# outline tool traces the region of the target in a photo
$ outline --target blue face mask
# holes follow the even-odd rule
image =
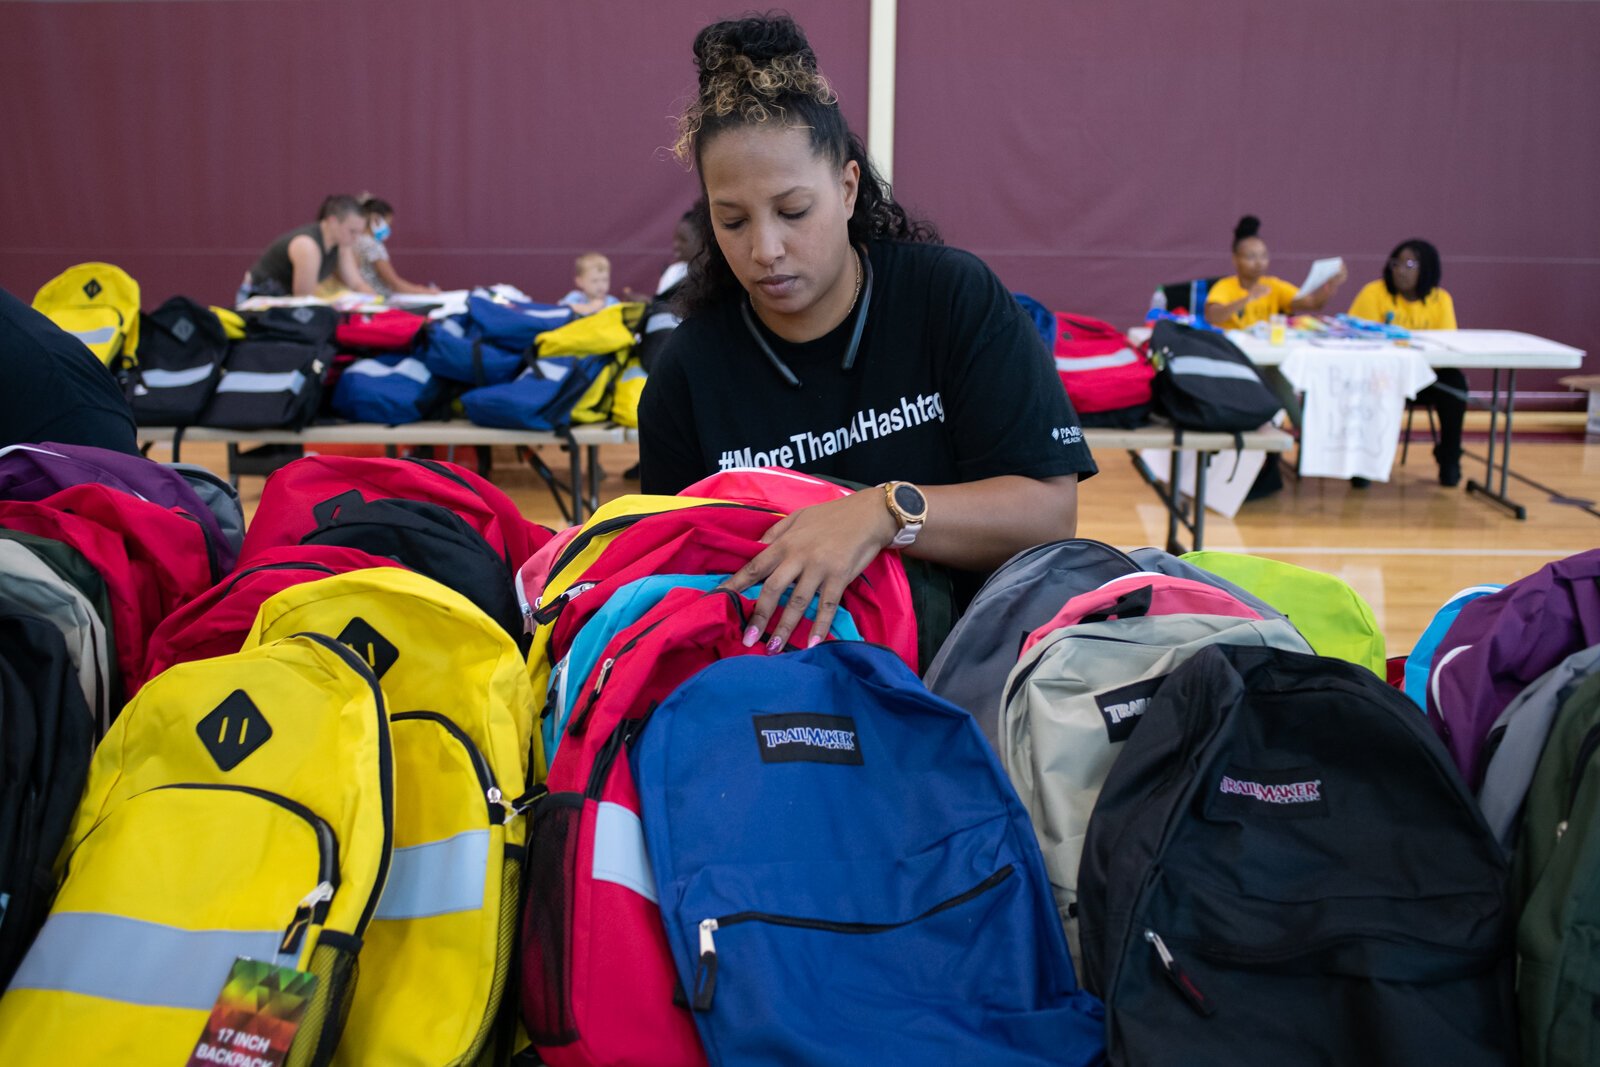
[[[388,221],[380,221],[373,231],[373,236],[378,242],[385,242],[392,232]]]

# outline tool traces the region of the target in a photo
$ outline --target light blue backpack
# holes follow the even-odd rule
[[[1450,597],[1434,616],[1406,658],[1404,674],[1404,693],[1425,712],[1427,705],[1427,686],[1432,660],[1451,625],[1464,607],[1473,600],[1503,589],[1503,584],[1483,584],[1466,588]]]

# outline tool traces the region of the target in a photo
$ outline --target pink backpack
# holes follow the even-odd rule
[[[1070,599],[1051,620],[1028,635],[1021,649],[1023,653],[1058,629],[1082,623],[1140,616],[1191,614],[1259,619],[1261,615],[1224,590],[1202,582],[1150,572],[1138,572],[1113,579],[1093,590]]]
[[[393,560],[346,547],[323,545],[294,545],[265,549],[246,565],[166,617],[152,633],[141,672],[128,685],[129,700],[142,685],[176,664],[240,652],[262,603],[281,590],[306,582],[359,569],[400,566]]]
[[[654,707],[704,666],[727,657],[764,653],[760,647],[744,648],[741,638],[750,601],[730,593],[676,588],[647,614],[613,637],[585,685],[546,783],[549,792],[535,806],[528,845],[529,880],[523,917],[520,1001],[524,1025],[545,1063],[558,1067],[596,1064],[647,1063],[664,1067],[696,1067],[706,1061],[690,1012],[674,1000],[677,980],[645,851],[639,800],[627,755],[627,743]],[[804,622],[792,642],[801,647],[808,633]]]
[[[766,507],[788,514],[805,507],[849,496],[852,490],[807,473],[779,467],[740,468],[711,475],[681,491],[678,495],[732,501]]]
[[[452,510],[487,540],[513,573],[554,535],[551,531],[524,518],[514,502],[502,490],[470,470],[452,463],[414,458],[396,459],[374,457],[308,456],[286,465],[269,476],[240,553],[240,567],[248,564],[257,554],[272,546],[295,545],[320,526],[345,502],[396,499],[435,503]]]
[[[1057,313],[1058,331],[1053,353],[1059,377],[1076,411],[1082,416],[1125,411],[1141,422],[1152,401],[1152,382],[1156,373],[1143,353],[1133,347],[1122,333],[1108,323],[1090,317]]]

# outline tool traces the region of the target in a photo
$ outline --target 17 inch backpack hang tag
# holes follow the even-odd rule
[[[280,1067],[284,1064],[318,982],[314,974],[242,957],[235,962],[213,1008],[202,1035],[188,1061],[188,1067]]]

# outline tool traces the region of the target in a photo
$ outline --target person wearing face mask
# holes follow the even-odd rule
[[[385,244],[392,232],[393,207],[389,202],[377,197],[365,195],[360,203],[365,222],[365,229],[356,239],[354,250],[357,267],[364,282],[376,293],[386,296],[396,293],[411,294],[439,293],[438,286],[413,284],[397,274]]]
[[[941,245],[931,225],[915,221],[894,201],[843,116],[802,30],[787,15],[720,21],[701,30],[694,43],[700,91],[680,119],[679,157],[695,165],[704,195],[693,214],[700,246],[683,283],[684,322],[672,333],[649,378],[640,411],[641,487],[647,493],[674,493],[711,473],[737,466],[781,466],[867,486],[841,499],[798,511],[766,531],[767,548],[726,583],[736,591],[764,582],[744,642],[781,650],[814,594],[820,599],[812,633],[825,633],[845,586],[886,548],[951,569],[959,604],[984,575],[1023,548],[1076,533],[1078,480],[1096,472],[1080,426],[1032,322],[993,273],[974,255]],[[780,614],[777,600],[789,588],[794,591]]]
[[[1349,310],[1350,316],[1400,326],[1410,330],[1457,329],[1457,323],[1451,294],[1440,286],[1442,274],[1439,252],[1430,242],[1413,238],[1400,243],[1389,255],[1381,277],[1361,288]],[[1440,485],[1452,487],[1459,484],[1462,431],[1467,397],[1467,382],[1461,370],[1452,368],[1435,368],[1436,382],[1418,395],[1418,401],[1432,404],[1438,414],[1439,434],[1433,453],[1438,464]]]
[[[357,199],[345,193],[326,197],[318,211],[318,221],[296,228],[281,235],[268,246],[247,273],[237,294],[236,302],[240,303],[252,296],[314,296],[336,273],[344,285],[357,292],[372,292],[371,287],[362,279],[354,258],[354,245],[366,226],[366,221]]]

